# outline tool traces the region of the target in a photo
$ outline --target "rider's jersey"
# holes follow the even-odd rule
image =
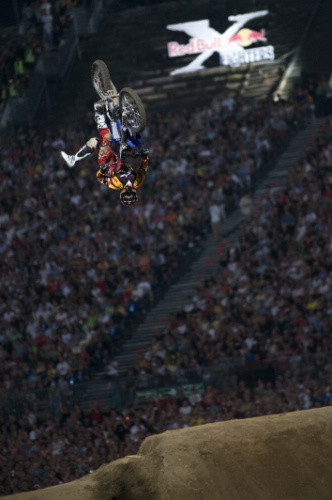
[[[133,189],[137,189],[143,184],[148,167],[148,159],[143,159],[137,172],[130,169],[126,170],[122,169],[118,171],[113,170],[113,171],[107,174],[103,174],[100,170],[97,173],[97,178],[100,183],[107,185],[111,189],[118,190],[122,190],[126,184],[130,181],[132,185]]]

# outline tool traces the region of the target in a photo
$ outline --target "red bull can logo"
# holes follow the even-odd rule
[[[243,47],[247,47],[259,41],[266,42],[267,40],[265,36],[265,30],[258,31],[254,31],[247,28],[243,28],[245,29],[242,29],[236,34],[230,38],[230,43],[236,43],[242,46]]]
[[[220,65],[237,66],[254,62],[274,59],[274,48],[270,45],[266,45],[250,49],[247,48],[259,42],[263,43],[267,42],[266,34],[264,29],[257,31],[247,28],[242,28],[245,24],[254,19],[268,14],[267,10],[250,13],[246,13],[227,17],[233,23],[222,34],[211,27],[208,19],[197,21],[180,23],[166,26],[170,30],[184,32],[191,37],[187,44],[180,44],[176,41],[168,42],[167,47],[169,57],[180,57],[185,55],[198,54],[196,58],[187,65],[179,69],[172,71],[170,75],[192,72],[204,69],[203,62],[209,58],[215,52],[219,53]]]

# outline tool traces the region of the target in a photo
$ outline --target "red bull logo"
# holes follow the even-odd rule
[[[258,31],[254,31],[247,28],[243,28],[245,29],[242,29],[236,34],[229,39],[230,43],[236,43],[242,46],[243,47],[247,47],[259,41],[266,42],[267,40],[265,36],[265,30]]]
[[[209,58],[215,52],[219,53],[220,61],[220,65],[236,66],[261,61],[274,59],[274,49],[272,45],[248,49],[246,48],[258,42],[267,42],[265,30],[255,31],[248,28],[243,28],[244,24],[258,17],[268,15],[268,10],[242,14],[227,17],[233,24],[221,34],[210,26],[209,20],[204,20],[168,25],[167,29],[175,31],[182,31],[191,37],[188,44],[180,44],[175,41],[169,42],[167,45],[169,57],[179,57],[190,54],[198,54],[194,60],[182,68],[172,71],[171,75],[197,71],[204,69],[203,62]]]

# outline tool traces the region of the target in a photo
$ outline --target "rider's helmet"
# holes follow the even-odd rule
[[[120,195],[120,199],[121,203],[125,206],[130,206],[136,203],[138,198],[137,199],[137,195],[136,190],[131,187],[127,186],[125,188],[121,190]]]

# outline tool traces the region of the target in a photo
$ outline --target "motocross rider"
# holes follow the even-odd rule
[[[61,155],[69,167],[73,167],[77,162],[97,151],[99,169],[96,175],[99,182],[106,185],[111,189],[120,190],[120,200],[123,205],[130,206],[137,202],[137,195],[136,191],[143,183],[148,168],[149,156],[148,150],[144,150],[140,152],[135,152],[135,148],[142,146],[139,138],[131,136],[128,131],[123,129],[120,119],[121,113],[119,108],[116,108],[111,115],[104,101],[98,101],[94,106],[94,114],[99,136],[90,138],[83,147],[78,150],[74,155],[69,155],[61,150]],[[141,156],[141,162],[137,172],[125,163],[125,158],[134,157]],[[111,147],[112,143],[119,145],[119,157]]]

